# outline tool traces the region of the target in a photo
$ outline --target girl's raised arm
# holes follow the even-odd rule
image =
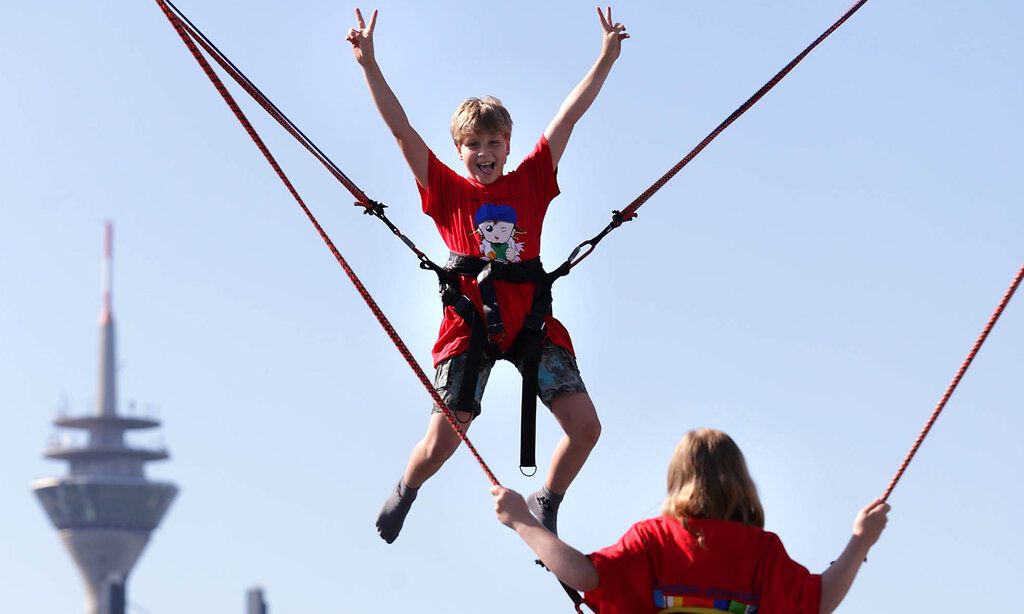
[[[831,614],[840,604],[849,590],[870,548],[876,543],[885,527],[890,506],[880,500],[876,500],[859,512],[854,522],[852,535],[846,547],[840,556],[822,575],[822,589],[820,614]]]

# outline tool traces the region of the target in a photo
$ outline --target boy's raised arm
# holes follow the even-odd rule
[[[597,10],[603,30],[603,40],[602,49],[596,62],[580,83],[574,89],[563,102],[558,112],[547,128],[544,134],[548,141],[553,161],[553,165],[556,169],[575,124],[589,108],[596,98],[621,50],[621,41],[631,36],[625,32],[625,26],[612,20],[611,7],[607,7],[607,14],[599,6]]]
[[[352,44],[354,57],[363,70],[371,96],[380,114],[396,139],[403,154],[418,183],[425,188],[428,184],[428,168],[429,150],[421,137],[412,127],[405,112],[396,96],[386,81],[376,61],[373,46],[373,32],[375,27],[378,11],[374,10],[367,25],[358,7],[355,12],[358,27],[350,29],[345,39]]]

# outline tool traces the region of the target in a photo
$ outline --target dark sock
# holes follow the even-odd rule
[[[396,485],[391,494],[384,504],[376,522],[376,526],[380,537],[388,543],[393,543],[400,533],[405,519],[418,492],[418,488],[407,487],[401,479]]]
[[[551,491],[545,486],[540,490],[534,493],[528,497],[527,502],[529,509],[545,528],[557,536],[557,514],[559,506],[565,494],[558,494]]]

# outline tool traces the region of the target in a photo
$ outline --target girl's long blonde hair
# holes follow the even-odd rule
[[[764,514],[755,485],[749,474],[743,454],[733,440],[724,432],[705,428],[688,432],[677,446],[668,467],[667,496],[662,510],[664,514],[679,519],[685,524],[688,518],[700,518],[730,520],[760,528],[764,527]]]

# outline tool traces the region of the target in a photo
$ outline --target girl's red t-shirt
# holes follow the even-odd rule
[[[695,612],[722,610],[729,612],[755,612],[759,614],[817,614],[820,608],[821,578],[790,559],[777,535],[742,523],[722,520],[689,519],[687,525],[704,536],[704,546],[699,545],[696,536],[685,528],[680,520],[665,516],[638,522],[615,544],[587,556],[598,569],[599,587],[585,594],[586,602],[599,609],[601,614],[654,614],[662,611]]]

